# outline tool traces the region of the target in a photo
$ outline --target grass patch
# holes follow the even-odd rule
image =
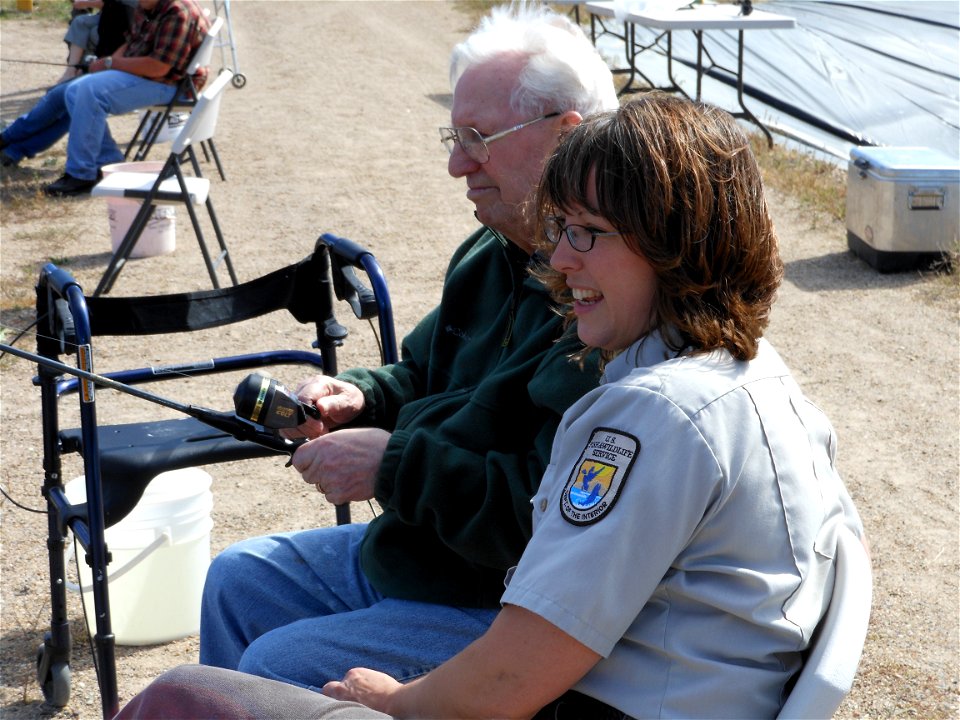
[[[766,139],[761,133],[752,133],[751,145],[766,183],[771,187],[796,199],[804,206],[825,214],[834,220],[841,221],[845,220],[846,188],[846,169],[812,155],[775,144],[772,148],[768,147]]]
[[[52,148],[40,155],[33,161],[26,159],[18,166],[0,169],[0,201],[3,205],[5,216],[14,216],[19,220],[31,220],[62,217],[66,214],[67,203],[51,203],[42,191],[44,186],[57,179],[61,174],[66,161],[65,142],[61,140]]]
[[[42,189],[44,185],[55,180],[55,176],[47,177],[37,173],[20,171],[17,177],[4,180],[0,194],[4,209],[4,216],[19,223],[40,220],[48,221],[61,219],[71,215],[71,206],[67,203],[55,203],[43,194]]]
[[[957,312],[957,304],[960,300],[960,273],[956,272],[960,264],[960,239],[954,241],[952,249],[945,255],[943,260],[935,264],[924,274],[928,277],[932,276],[932,282],[925,283],[922,289],[927,300],[934,304],[950,303],[952,311]]]
[[[33,0],[31,12],[25,12],[18,9],[18,0],[0,0],[0,16],[4,21],[17,20],[29,21],[34,20],[57,21],[68,23],[71,18],[71,3],[61,0]]]

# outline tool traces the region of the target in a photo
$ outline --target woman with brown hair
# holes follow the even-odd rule
[[[455,658],[406,686],[358,669],[323,692],[361,702],[398,717],[524,717],[547,705],[599,702],[629,717],[775,717],[830,597],[837,537],[844,524],[862,536],[861,522],[833,463],[837,439],[825,415],[806,399],[775,350],[762,337],[783,272],[775,231],[765,203],[761,176],[745,134],[727,112],[677,97],[651,93],[574,126],[546,166],[537,201],[551,261],[541,274],[587,349],[599,348],[606,359],[605,383],[567,410],[554,441],[551,462],[533,501],[534,533],[502,596],[503,609],[486,634]],[[587,706],[579,716],[600,717],[601,710]]]
[[[846,526],[862,537],[860,520],[834,465],[836,437],[825,415],[806,399],[777,353],[762,336],[783,270],[758,168],[743,133],[729,114],[688,100],[652,93],[573,127],[547,163],[537,201],[550,266],[540,272],[587,350],[599,348],[606,359],[605,383],[569,408],[555,437],[549,466],[533,499],[534,531],[520,561],[507,578],[501,611],[485,634],[445,664],[406,684],[362,667],[323,687],[324,695],[355,701],[394,717],[601,718],[776,717],[831,596],[837,538]],[[166,682],[178,692],[204,678],[183,670]],[[335,706],[317,701],[315,716],[334,717]],[[290,689],[289,697],[303,699],[303,689]]]

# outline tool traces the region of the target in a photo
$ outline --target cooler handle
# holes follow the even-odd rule
[[[945,191],[944,187],[912,187],[909,191],[908,196],[909,210],[942,210],[944,205]]]

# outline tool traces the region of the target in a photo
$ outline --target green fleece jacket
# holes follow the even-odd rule
[[[577,347],[575,337],[558,342],[563,326],[541,284],[527,275],[529,256],[484,228],[467,239],[456,252],[447,271],[441,303],[403,340],[400,363],[371,370],[353,369],[339,376],[360,386],[366,398],[365,413],[353,423],[380,427],[392,432],[376,482],[375,494],[383,513],[369,524],[361,552],[361,566],[371,583],[385,596],[467,607],[498,607],[506,570],[516,564],[531,534],[531,499],[548,463],[553,437],[565,409],[600,381],[595,362],[582,370],[567,357]]]

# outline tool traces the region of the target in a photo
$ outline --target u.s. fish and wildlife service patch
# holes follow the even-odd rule
[[[597,522],[612,509],[619,496],[633,463],[640,451],[640,444],[637,438],[623,431],[601,427],[594,430],[570,475],[562,493],[560,503],[561,514],[568,521],[576,525],[587,525]]]

